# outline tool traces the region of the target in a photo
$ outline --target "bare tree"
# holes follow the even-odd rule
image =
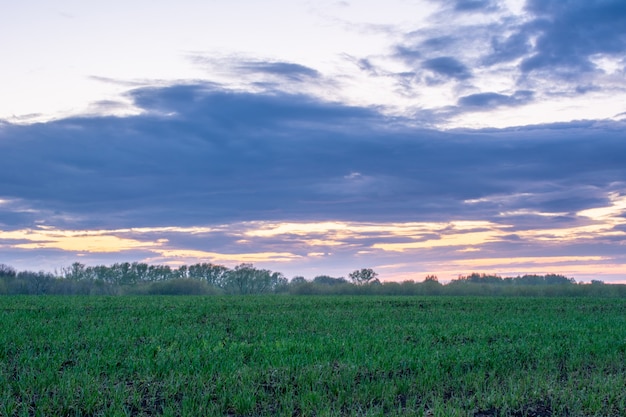
[[[355,285],[363,285],[369,283],[377,278],[378,274],[374,270],[370,268],[363,268],[359,270],[356,270],[349,274],[349,277]]]

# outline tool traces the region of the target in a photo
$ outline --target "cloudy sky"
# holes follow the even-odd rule
[[[383,280],[422,279],[430,273],[445,281],[474,271],[505,275],[561,273],[580,281],[626,282],[626,3],[622,0],[418,0],[360,1],[238,0],[120,1],[28,0],[0,5],[0,261],[18,269],[53,270],[78,261],[90,265],[129,261],[176,265],[209,262],[233,266],[246,261],[290,276],[345,275],[361,266],[374,268]]]

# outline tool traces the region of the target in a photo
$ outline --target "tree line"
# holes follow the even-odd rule
[[[281,273],[257,268],[250,264],[241,264],[231,269],[224,266],[207,263],[200,263],[189,266],[185,265],[175,268],[165,265],[153,265],[137,262],[116,263],[112,265],[87,266],[81,263],[75,262],[70,266],[53,273],[25,271],[18,272],[10,266],[0,264],[0,294],[90,294],[94,295],[143,294],[257,294],[277,292],[289,282]]]
[[[606,285],[597,279],[588,284],[577,283],[574,279],[557,274],[528,275],[513,277],[476,273],[460,276],[443,286],[435,275],[427,275],[423,281],[381,282],[376,272],[369,268],[358,269],[349,274],[348,278],[320,275],[310,280],[298,275],[289,280],[282,273],[256,267],[252,264],[244,263],[232,268],[210,263],[200,263],[175,267],[135,262],[116,263],[112,265],[87,266],[77,261],[70,266],[54,272],[17,271],[8,265],[0,264],[0,295],[43,295],[47,294],[116,295],[210,295],[231,294],[235,295],[258,294],[331,295],[453,295],[546,296],[601,296],[626,297],[626,285]]]

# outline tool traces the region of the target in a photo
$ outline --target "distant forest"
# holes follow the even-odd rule
[[[115,263],[109,266],[88,266],[77,262],[55,273],[26,271],[17,271],[11,266],[0,264],[0,295],[227,295],[270,294],[317,295],[417,295],[482,296],[486,295],[503,296],[583,296],[626,297],[626,285],[605,285],[604,281],[594,280],[589,284],[577,283],[574,279],[556,274],[507,277],[478,273],[461,276],[444,285],[433,275],[427,275],[423,281],[381,282],[376,272],[368,268],[359,269],[349,274],[349,278],[320,275],[309,281],[299,275],[289,280],[281,273],[255,267],[251,264],[241,264],[231,269],[221,265],[202,263],[175,268],[165,265],[152,265],[136,262]]]

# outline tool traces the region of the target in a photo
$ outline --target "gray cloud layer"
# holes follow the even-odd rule
[[[5,124],[0,129],[0,153],[3,167],[0,171],[0,220],[5,228],[28,227],[42,220],[63,227],[102,227],[215,224],[232,221],[274,219],[310,220],[333,219],[391,221],[444,220],[459,218],[496,220],[499,213],[524,209],[552,213],[567,213],[558,221],[566,222],[575,211],[606,204],[608,192],[626,192],[626,145],[623,122],[580,122],[500,130],[442,132],[410,127],[410,120],[390,119],[373,110],[321,101],[307,96],[278,93],[255,94],[227,91],[209,83],[137,89],[129,93],[144,114],[128,117],[83,117],[25,126]],[[528,96],[524,92],[511,97],[476,95],[463,98],[463,106],[512,105]],[[467,204],[468,200],[481,200],[481,204]]]

